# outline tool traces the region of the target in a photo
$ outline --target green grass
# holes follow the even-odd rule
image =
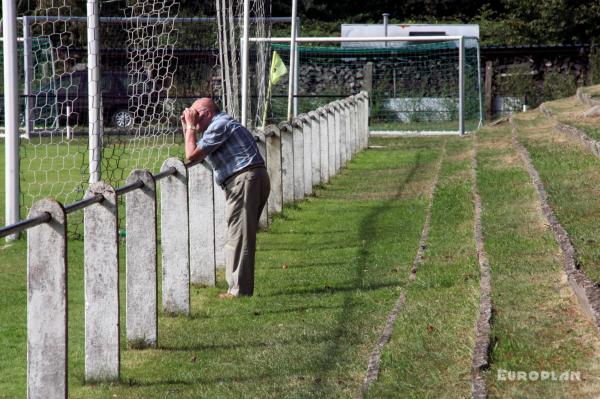
[[[578,306],[563,275],[559,249],[540,212],[537,195],[524,166],[512,145],[510,126],[506,124],[494,129],[485,129],[479,133],[478,160],[478,182],[483,208],[483,224],[486,248],[492,271],[492,298],[493,308],[491,368],[487,374],[491,397],[539,398],[544,397],[592,397],[593,387],[597,392],[599,372],[593,343],[598,340],[588,339],[597,334],[593,327],[578,311]],[[579,370],[588,383],[568,383],[553,381],[523,382],[497,380],[499,369],[517,371],[556,371]]]
[[[378,130],[387,131],[458,131],[458,120],[454,120],[452,121],[424,122],[409,122],[405,123],[398,121],[387,122],[377,121],[372,122],[369,127],[371,131],[380,131]],[[467,120],[465,125],[468,130],[475,130],[478,126],[478,120]]]
[[[83,386],[83,308],[81,242],[73,241],[69,248],[70,363],[69,380],[71,397],[88,398],[123,397],[134,398],[167,397],[334,397],[354,395],[359,390],[371,350],[383,327],[386,316],[406,282],[411,261],[418,245],[427,198],[422,189],[428,187],[439,151],[435,141],[414,140],[377,141],[390,146],[360,153],[343,172],[313,198],[286,209],[285,216],[276,219],[269,232],[259,234],[255,297],[231,301],[219,301],[216,294],[224,288],[222,275],[217,288],[194,288],[192,292],[192,315],[188,318],[159,316],[159,348],[155,350],[124,350],[122,354],[122,383]],[[21,241],[2,250],[1,275],[0,290],[11,294],[2,297],[0,322],[4,347],[12,349],[3,353],[1,368],[10,371],[0,376],[0,397],[19,397],[25,394],[25,244]]]
[[[582,103],[575,97],[570,97],[568,98],[562,99],[546,103],[546,107],[554,113],[556,119],[560,122],[577,128],[585,133],[586,135],[595,140],[600,140],[600,125],[599,127],[600,118],[596,117],[592,118],[582,116],[584,112],[590,109],[590,107]],[[592,86],[590,88],[596,88],[596,86]]]
[[[474,340],[474,329],[479,307],[479,274],[473,235],[473,213],[470,166],[471,139],[451,138],[448,143],[447,156],[443,164],[433,204],[429,240],[425,254],[425,261],[418,270],[416,280],[408,285],[406,292],[406,302],[395,323],[393,336],[383,353],[380,377],[370,390],[368,397],[376,398],[441,397],[453,398],[470,397],[470,371],[471,356]]]
[[[583,148],[574,140],[554,130],[542,116],[536,113],[520,116],[516,120],[519,131],[519,139],[530,152],[534,166],[538,171],[549,196],[549,200],[556,215],[562,225],[567,231],[577,251],[577,260],[581,268],[595,281],[600,282],[600,231],[598,227],[597,216],[600,212],[597,189],[600,185],[600,160]]]
[[[69,396],[75,398],[321,398],[354,397],[360,392],[369,356],[400,293],[406,293],[406,301],[395,323],[393,337],[383,351],[380,376],[367,395],[372,398],[423,397],[470,397],[470,364],[479,305],[479,272],[473,235],[472,178],[470,168],[473,141],[469,137],[421,138],[371,139],[372,148],[362,152],[327,185],[316,190],[316,196],[286,208],[284,214],[276,218],[269,231],[258,235],[255,297],[229,301],[218,300],[217,294],[226,288],[222,272],[215,288],[192,287],[192,313],[190,317],[159,316],[159,348],[147,350],[126,350],[124,309],[122,313],[122,370],[120,383],[84,385],[82,241],[69,240]],[[591,323],[582,314],[562,275],[559,250],[541,216],[530,180],[510,142],[510,129],[506,124],[484,130],[479,134],[478,187],[482,197],[485,241],[492,272],[493,307],[491,368],[486,375],[491,397],[591,397],[600,390],[600,364],[597,358],[600,340]],[[597,270],[597,244],[600,240],[594,222],[600,211],[596,193],[600,184],[599,161],[571,140],[551,130],[552,123],[535,112],[518,115],[519,139],[527,146],[547,188],[557,215],[572,236],[583,268],[591,275]],[[0,398],[24,397],[26,380],[26,246],[25,239],[0,247],[0,344]],[[433,203],[430,234],[424,260],[414,281],[407,279],[419,244],[430,189],[445,140],[447,149]],[[498,369],[521,371],[581,371],[585,380],[579,383],[537,382],[503,382],[496,379]]]

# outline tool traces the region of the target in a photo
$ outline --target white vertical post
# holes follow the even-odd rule
[[[321,183],[325,184],[329,181],[330,173],[329,158],[329,142],[330,144],[329,135],[329,107],[322,107],[317,110],[319,115],[320,139],[320,179]]]
[[[118,233],[118,209],[115,190],[110,185],[101,181],[91,185],[85,194],[86,198],[101,194],[104,198],[102,202],[93,204],[84,209],[84,258],[85,310],[85,381],[90,382],[98,382],[115,381],[119,380],[120,362],[120,318],[119,295],[119,256]]]
[[[189,230],[191,239],[190,252],[190,267],[191,283],[215,287],[216,278],[215,238],[213,176],[212,169],[204,164],[199,164],[188,168],[189,214]]]
[[[335,143],[337,135],[336,134],[336,125],[335,116],[336,110],[332,102],[327,107],[328,112],[327,116],[328,122],[327,124],[328,128],[328,135],[329,144],[328,142],[329,162],[329,178],[333,177],[336,173],[336,156],[335,152],[337,147]]]
[[[271,185],[270,193],[267,204],[269,220],[272,220],[274,214],[282,211],[283,197],[282,187],[281,158],[281,140],[279,128],[275,125],[268,125],[265,129],[266,152],[267,160],[267,168]]]
[[[459,133],[461,136],[465,134],[464,117],[464,71],[465,57],[464,42],[464,38],[462,35],[459,40],[459,103]]]
[[[347,109],[348,127],[348,140],[347,144],[348,158],[348,162],[352,159],[355,152],[354,150],[355,146],[354,147],[355,141],[355,117],[356,119],[355,105],[356,101],[354,96],[352,96],[347,99]]]
[[[242,71],[241,72],[241,122],[245,127],[247,123],[247,113],[248,91],[248,80],[249,58],[249,28],[250,0],[244,0],[243,29],[241,64]]]
[[[101,179],[101,169],[100,171],[102,149],[101,148],[102,124],[101,96],[100,87],[100,33],[99,10],[99,0],[87,0],[87,24],[88,46],[88,84],[89,132],[89,184],[97,182]]]
[[[348,121],[346,112],[347,102],[345,99],[338,102],[339,108],[338,112],[339,116],[338,120],[339,122],[339,166],[338,170],[345,166],[347,161],[347,133],[349,130]]]
[[[188,217],[189,213],[187,179],[187,170],[182,161],[176,158],[169,158],[162,164],[161,171],[165,171],[172,167],[176,169],[176,173],[161,180],[160,188],[161,196],[161,233],[162,255],[162,300],[164,313],[174,315],[180,314],[189,315],[190,310],[189,241],[189,224]]]
[[[290,54],[289,82],[288,89],[288,105],[287,120],[291,122],[292,114],[292,101],[294,93],[294,86],[296,71],[296,41],[297,27],[296,29],[297,21],[297,0],[292,0],[292,12],[291,31]]]
[[[294,196],[294,200],[298,201],[303,199],[305,190],[304,185],[304,142],[303,119],[295,117],[292,120],[292,129],[293,155],[293,166]]]
[[[148,170],[133,170],[126,180],[126,184],[131,184],[141,180],[145,184],[140,188],[125,194],[126,223],[126,335],[128,346],[139,349],[147,347],[156,347],[158,338],[157,283],[157,222],[156,189],[155,180]]]
[[[66,136],[68,140],[71,140],[73,137],[73,132],[69,122],[71,114],[71,106],[67,105],[66,108],[66,118],[67,122],[66,127]]]
[[[477,48],[477,62],[478,84],[478,89],[479,111],[479,119],[478,128],[483,127],[484,117],[483,105],[482,88],[481,64],[480,46],[479,39],[473,38],[470,40],[475,40]]]
[[[364,110],[363,115],[363,148],[368,148],[369,134],[370,134],[369,129],[370,106],[370,98],[368,92],[364,92],[363,101]]]
[[[2,0],[2,12],[4,64],[4,93],[5,115],[5,191],[6,195],[5,212],[5,221],[7,225],[16,223],[19,219],[19,142],[18,119],[18,58],[17,51],[16,6],[14,0]],[[18,238],[18,234],[7,236],[7,241]]]
[[[227,231],[226,208],[226,194],[222,187],[217,185],[213,178],[214,213],[215,235],[215,260],[217,269],[225,269],[225,254],[224,250],[227,237],[226,238]]]
[[[292,128],[290,124],[286,122],[279,123],[281,142],[281,164],[282,184],[283,202],[284,204],[293,202],[294,198],[294,164],[293,143]]]
[[[31,107],[32,99],[30,98],[31,94],[31,83],[33,76],[33,61],[32,44],[31,31],[29,17],[23,16],[22,23],[23,21],[23,38],[24,60],[24,84],[25,106],[24,118],[25,126],[25,132],[28,138],[33,130],[33,122],[31,119]]]
[[[33,204],[28,217],[37,217],[48,212],[52,217],[50,222],[28,229],[27,254],[27,398],[32,399],[66,399],[68,391],[67,376],[68,353],[67,346],[67,260],[66,215],[62,206],[53,200],[45,199]]]
[[[312,155],[313,151],[312,134],[312,118],[307,114],[302,114],[301,117],[303,124],[302,128],[304,141],[304,160],[303,164],[304,168],[304,195],[312,195]]]
[[[298,116],[298,97],[297,97],[299,89],[299,71],[300,67],[298,46],[295,46],[294,67],[294,78],[293,97],[293,116],[296,117]],[[296,32],[295,37],[300,37],[300,24],[296,24]]]
[[[311,151],[312,182],[312,186],[319,184],[321,180],[321,162],[320,131],[320,119],[319,115],[317,111],[312,111],[308,114],[311,120],[311,129],[312,133],[311,144],[310,153]]]

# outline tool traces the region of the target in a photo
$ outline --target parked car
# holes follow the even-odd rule
[[[127,72],[121,71],[106,70],[101,72],[100,88],[102,95],[103,121],[105,125],[121,128],[129,128],[135,123],[142,123],[158,113],[172,108],[172,101],[158,91],[152,91],[151,82],[139,82],[136,87],[129,87],[131,79]],[[55,127],[65,125],[68,119],[69,125],[88,123],[88,70],[77,70],[63,75],[30,94],[30,117],[36,125],[43,125],[47,127]],[[140,93],[130,98],[128,91],[132,93]],[[24,112],[20,118],[24,121]]]

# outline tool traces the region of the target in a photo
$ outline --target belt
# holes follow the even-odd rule
[[[259,168],[263,168],[266,166],[262,163],[258,164],[256,164],[250,165],[240,170],[235,172],[231,175],[226,178],[221,185],[222,188],[225,189],[226,185],[236,177],[241,174],[250,170]]]

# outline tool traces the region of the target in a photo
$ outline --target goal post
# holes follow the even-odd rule
[[[300,44],[306,43],[317,44],[347,43],[400,42],[405,44],[378,48],[365,46],[341,47],[299,47],[300,80],[298,94],[294,99],[299,99],[301,104],[318,104],[318,98],[333,100],[364,90],[369,91],[373,107],[371,115],[374,129],[426,134],[463,134],[467,131],[477,129],[481,124],[481,90],[478,55],[479,44],[477,39],[463,36],[433,36],[389,37],[299,37],[295,40]],[[278,51],[286,64],[290,38],[250,38],[251,42],[271,42],[274,50]],[[283,107],[283,97],[290,92],[282,93],[283,86],[279,86],[272,99],[274,109]],[[282,118],[282,112],[276,112],[277,118]],[[299,112],[306,108],[301,105]]]

